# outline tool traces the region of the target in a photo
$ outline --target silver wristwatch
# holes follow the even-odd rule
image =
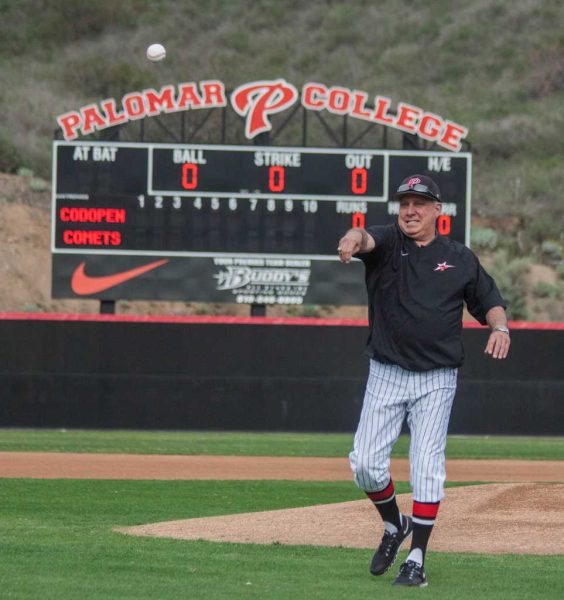
[[[509,330],[506,326],[503,326],[499,325],[501,326],[496,326],[492,328],[492,331],[500,331],[508,335],[510,335],[510,331]]]

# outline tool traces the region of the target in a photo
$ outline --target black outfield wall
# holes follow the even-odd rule
[[[355,325],[284,323],[266,319],[217,320],[129,321],[113,317],[78,320],[57,317],[28,320],[6,316],[0,320],[0,427],[37,427],[320,431],[354,431],[358,419],[369,362],[363,353],[367,327]],[[496,361],[483,354],[488,331],[471,327],[463,331],[467,362],[460,371],[458,391],[450,426],[450,433],[564,435],[564,329],[514,329],[510,360]]]

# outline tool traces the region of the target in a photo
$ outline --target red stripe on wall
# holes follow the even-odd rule
[[[367,327],[368,321],[361,319],[310,318],[296,317],[254,317],[232,316],[204,316],[198,315],[170,316],[121,315],[82,313],[14,313],[0,313],[0,320],[53,321],[129,322],[154,323],[220,324],[257,325],[341,326],[354,327]],[[564,330],[564,323],[510,321],[509,328],[515,330]],[[465,329],[483,329],[487,332],[487,328],[474,321],[462,323]]]
[[[260,325],[293,325],[316,326],[356,326],[363,327],[367,326],[367,321],[355,319],[336,319],[285,317],[253,317],[231,316],[207,316],[195,315],[173,316],[164,315],[160,316],[129,315],[56,313],[0,313],[0,320],[54,321],[130,322],[153,323],[217,324]]]

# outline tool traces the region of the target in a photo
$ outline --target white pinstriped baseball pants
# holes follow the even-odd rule
[[[458,368],[441,368],[422,372],[408,371],[396,365],[380,363],[370,359],[370,369],[359,423],[354,440],[354,446],[349,458],[355,481],[358,487],[368,492],[382,491],[390,481],[390,455],[394,444],[399,436],[405,415],[411,432],[410,449],[410,481],[413,492],[413,499],[419,502],[438,502],[444,497],[445,465],[445,453],[448,424],[456,389]]]

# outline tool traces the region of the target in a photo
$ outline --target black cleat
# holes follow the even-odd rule
[[[400,568],[399,574],[394,581],[392,585],[399,585],[417,587],[426,587],[428,584],[423,567],[414,561],[409,560],[402,564]]]
[[[411,534],[413,529],[412,520],[409,516],[402,515],[402,528],[395,533],[385,531],[381,542],[372,559],[370,570],[371,574],[376,575],[382,575],[394,564],[398,553],[403,543]]]

